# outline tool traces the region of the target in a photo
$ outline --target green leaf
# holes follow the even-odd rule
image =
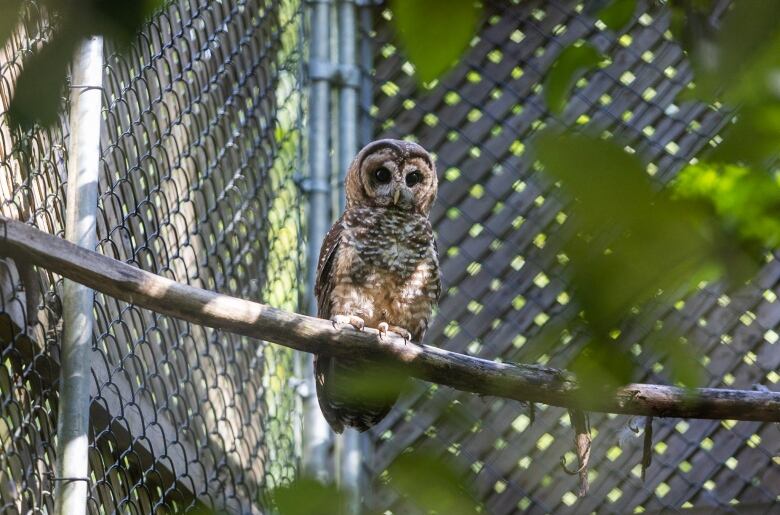
[[[146,20],[164,4],[163,0],[118,1],[112,0],[92,0],[77,3],[46,0],[45,4],[53,19],[58,21],[55,35],[24,62],[22,73],[16,83],[9,111],[10,126],[28,130],[36,123],[47,127],[55,122],[62,108],[67,67],[70,62],[77,42],[92,34],[104,35],[122,48],[128,45]],[[0,43],[17,24],[20,0],[0,0]]]
[[[636,8],[636,0],[614,0],[597,13],[597,17],[610,29],[617,32],[624,28],[633,18]]]
[[[776,159],[780,148],[780,104],[769,103],[753,106],[748,106],[738,111],[736,120],[725,132],[722,143],[715,148],[707,160],[724,163],[729,162],[760,166],[771,160]]]
[[[583,135],[557,134],[548,131],[539,136],[536,147],[546,172],[561,182],[566,192],[574,198],[571,220],[577,230],[577,236],[566,243],[578,296],[590,309],[591,322],[596,324],[602,334],[607,334],[632,307],[655,297],[659,290],[673,290],[702,279],[696,274],[709,259],[715,246],[709,216],[694,203],[672,201],[666,193],[655,190],[636,156],[628,154],[615,143]]]
[[[733,232],[719,224],[713,211],[697,199],[673,197],[670,191],[656,189],[647,177],[639,160],[612,142],[579,134],[557,133],[547,130],[538,137],[534,145],[546,173],[556,180],[573,200],[567,220],[575,235],[560,243],[568,258],[574,299],[580,305],[587,332],[592,337],[586,352],[575,365],[587,384],[613,384],[626,378],[624,367],[632,367],[632,362],[617,345],[615,331],[651,301],[668,300],[689,293],[702,281],[726,277],[736,281],[743,280],[754,270],[762,255],[733,236]],[[674,380],[687,384],[696,379],[689,366],[669,367]],[[668,348],[661,342],[653,347],[668,354]]]
[[[454,65],[467,48],[476,31],[482,12],[481,4],[476,3],[472,0],[392,0],[391,6],[399,40],[408,58],[415,68],[417,77],[420,82],[428,82],[439,77]]]
[[[661,352],[666,354],[664,361],[669,371],[669,375],[680,385],[687,388],[694,388],[700,386],[708,373],[698,360],[696,351],[685,341],[681,339],[660,340],[654,343],[654,347]]]
[[[91,11],[87,13],[88,27],[86,34],[100,33],[122,46],[128,45],[133,39],[145,21],[165,4],[164,0],[145,0],[127,1],[105,0],[91,0],[90,5]],[[77,16],[76,20],[83,20],[84,16]]]
[[[698,8],[694,5],[681,17],[678,13],[675,30],[691,58],[695,74],[696,91],[700,98],[709,101],[721,99],[733,104],[745,103],[756,104],[770,98],[780,99],[780,90],[776,78],[780,70],[780,2],[768,1],[736,0],[724,16],[719,31],[711,25],[708,4]]]
[[[465,484],[455,470],[435,455],[419,451],[413,451],[401,454],[388,469],[391,485],[398,491],[406,496],[424,512],[454,515],[473,515],[476,511],[477,500],[467,490]]]
[[[545,82],[545,96],[548,107],[553,113],[560,114],[566,105],[569,93],[578,80],[584,73],[598,65],[601,61],[601,56],[597,50],[589,45],[585,44],[580,46],[571,45],[562,51],[558,56],[547,76]]]
[[[277,508],[279,515],[308,515],[314,513],[347,513],[346,508],[347,495],[332,485],[325,485],[311,478],[301,478],[288,485],[275,489],[272,494],[273,501]]]
[[[621,348],[617,342],[612,342],[592,340],[581,350],[570,364],[569,368],[577,377],[580,387],[581,394],[587,397],[596,392],[608,390],[613,390],[630,382],[636,365],[625,348]]]
[[[64,101],[66,72],[74,47],[74,42],[58,33],[53,40],[38,50],[30,57],[24,61],[23,69],[15,85],[14,94],[9,107],[9,122],[12,127],[27,130],[33,127],[36,122],[44,126],[49,126],[56,121]]]
[[[18,24],[20,20],[19,16],[22,0],[2,0],[0,3],[0,47],[2,47],[10,36]]]
[[[565,242],[578,300],[589,310],[589,319],[601,335],[607,335],[632,308],[658,296],[659,292],[687,292],[701,281],[717,279],[719,274],[730,272],[725,254],[744,255],[747,251],[716,219],[712,210],[698,202],[672,195],[670,191],[655,189],[635,156],[626,153],[614,143],[583,135],[557,134],[547,131],[538,138],[536,147],[545,171],[561,183],[566,192],[574,198],[569,219],[576,229],[577,237]]]
[[[700,163],[695,165],[691,165],[682,170],[673,184],[674,191],[678,197],[708,203],[714,210],[724,225],[729,228],[745,241],[754,243],[768,249],[780,249],[780,176],[772,176],[769,172],[733,165]]]
[[[357,405],[392,405],[396,400],[400,392],[408,386],[408,375],[396,367],[377,362],[378,363],[368,363],[356,370],[344,370],[335,375],[330,387],[335,398],[351,398]]]

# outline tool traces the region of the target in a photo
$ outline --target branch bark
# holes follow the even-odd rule
[[[40,266],[105,294],[157,312],[198,324],[272,342],[302,351],[339,357],[384,359],[403,368],[409,375],[464,391],[507,398],[527,402],[537,402],[579,410],[647,416],[780,422],[780,392],[706,388],[690,390],[669,386],[649,384],[630,384],[615,391],[595,393],[582,391],[572,376],[564,371],[541,366],[494,362],[425,345],[405,344],[402,338],[392,335],[380,341],[377,331],[369,329],[360,332],[349,329],[338,330],[328,321],[281,310],[265,305],[185,285],[82,248],[25,224],[0,216],[0,254]]]

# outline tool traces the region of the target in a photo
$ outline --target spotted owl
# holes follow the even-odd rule
[[[438,183],[434,163],[429,153],[417,144],[398,140],[385,139],[371,142],[361,150],[351,164],[346,177],[346,209],[327,234],[320,250],[315,288],[319,317],[332,320],[339,327],[352,326],[360,331],[365,326],[379,329],[381,339],[390,330],[417,344],[422,341],[441,290],[437,249],[428,214],[436,196]],[[378,364],[366,361],[318,356],[315,361],[317,395],[323,415],[335,432],[341,433],[346,425],[365,431],[383,419],[396,401],[402,387],[401,382],[393,382],[371,393],[366,392],[362,384],[350,378],[371,376]]]

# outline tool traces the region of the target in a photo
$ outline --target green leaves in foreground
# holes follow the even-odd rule
[[[759,104],[769,99],[780,100],[780,87],[777,80],[777,74],[780,70],[780,1],[734,0],[716,30],[711,21],[712,1],[700,0],[696,2],[677,2],[673,4],[673,31],[688,53],[694,69],[695,79],[694,97],[708,101],[719,99],[731,104]]]
[[[557,57],[550,70],[546,75],[544,93],[548,107],[553,114],[560,115],[563,111],[570,97],[570,93],[579,79],[586,73],[602,64],[606,60],[596,48],[587,43],[576,42],[563,50]],[[591,0],[586,6],[586,12],[598,18],[611,30],[618,32],[625,27],[633,18],[636,8],[636,0]]]
[[[392,0],[391,5],[398,37],[408,58],[415,68],[417,78],[422,82],[428,82],[437,78],[454,65],[466,49],[474,36],[482,14],[482,6],[472,0]]]
[[[600,53],[593,47],[587,44],[578,46],[574,45],[569,46],[560,53],[546,77],[545,82],[545,99],[550,110],[556,114],[561,114],[569,98],[569,94],[579,78],[589,70],[599,64],[602,60]]]
[[[419,451],[409,451],[400,455],[383,475],[394,489],[422,512],[452,515],[470,515],[476,513],[477,501],[468,491],[459,474],[449,465],[434,455]],[[347,512],[349,493],[332,485],[325,485],[313,479],[301,478],[289,485],[278,488],[272,494],[273,501],[280,515],[338,514]]]
[[[299,478],[291,484],[277,488],[272,495],[273,501],[280,515],[340,514],[347,513],[347,494],[332,485],[325,485],[312,478]]]
[[[624,28],[633,18],[636,8],[637,0],[612,0],[605,2],[606,4],[597,14],[597,18],[601,20],[607,27],[616,32]],[[602,2],[593,2],[592,0],[591,4],[604,3]]]
[[[23,72],[17,80],[8,114],[11,126],[29,129],[36,123],[42,126],[50,126],[56,121],[63,103],[63,94],[66,81],[66,76],[74,45],[74,41],[60,41],[64,37],[60,35],[54,37],[52,41],[38,50],[25,60]]]
[[[714,247],[712,232],[704,215],[692,205],[672,201],[667,195],[654,191],[637,158],[626,153],[614,143],[581,135],[546,133],[537,140],[537,148],[546,172],[561,182],[565,192],[574,198],[570,219],[577,229],[577,237],[566,243],[579,296],[590,309],[590,321],[604,334],[615,328],[615,323],[627,314],[630,307],[655,297],[657,290],[676,289],[684,283],[694,285],[713,273],[700,274],[701,263],[708,261]]]
[[[66,0],[42,0],[36,8],[23,10],[23,2],[16,0],[0,0],[0,46],[4,45],[13,32],[22,22],[22,15],[27,28],[40,24],[47,25],[39,18],[44,17],[51,22],[54,30],[50,40],[35,49],[32,55],[24,60],[22,72],[15,86],[9,110],[10,125],[15,128],[29,129],[36,123],[44,126],[52,124],[56,120],[62,105],[66,71],[76,47],[83,38],[93,35],[104,35],[121,48],[128,46],[145,20],[163,4],[163,0],[136,0],[132,1],[92,0],[73,2]]]
[[[617,345],[615,341],[623,322],[652,300],[679,298],[701,282],[725,277],[735,283],[743,281],[753,273],[761,255],[738,238],[716,218],[714,210],[701,200],[706,196],[701,188],[699,197],[676,195],[667,190],[656,191],[645,173],[639,160],[612,142],[582,135],[548,132],[540,134],[535,147],[547,174],[560,183],[573,202],[567,223],[573,224],[574,236],[561,243],[568,258],[575,298],[580,304],[591,342],[572,366],[587,389],[619,385],[627,381],[632,371],[632,360],[625,345]],[[693,387],[698,379],[698,369],[691,354],[677,338],[669,335],[662,339],[646,342],[681,366],[671,367],[674,380]]]
[[[434,455],[418,451],[402,453],[389,468],[390,484],[424,512],[454,515],[471,515],[476,513],[477,500],[467,491],[464,483],[454,469],[449,466]]]
[[[746,106],[738,111],[735,121],[725,129],[722,143],[718,146],[707,156],[707,160],[722,163],[742,163],[747,165],[759,167],[772,160],[776,159],[780,151],[780,103],[771,102],[762,105]]]
[[[729,164],[696,164],[688,167],[680,172],[673,185],[677,198],[696,200],[711,206],[727,230],[738,235],[739,239],[747,244],[770,249],[780,248],[780,175],[773,175],[768,172]]]
[[[4,43],[11,34],[18,20],[18,14],[21,9],[22,4],[22,0],[3,0],[0,3],[0,47]]]

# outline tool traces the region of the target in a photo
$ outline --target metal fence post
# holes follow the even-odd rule
[[[339,212],[343,211],[345,203],[344,187],[346,172],[354,156],[357,152],[358,94],[361,83],[359,70],[356,66],[356,7],[355,0],[339,0],[337,14],[338,24],[338,78],[336,82],[338,89],[338,132],[339,136],[337,160],[338,172],[338,202]],[[362,459],[361,440],[368,438],[349,427],[342,436],[336,457],[338,465],[338,478],[340,486],[351,493],[351,502],[348,513],[358,514],[360,510],[361,482]]]
[[[374,122],[371,112],[371,108],[373,104],[373,79],[371,74],[373,67],[373,41],[370,35],[373,28],[373,16],[375,5],[375,0],[356,0],[359,14],[358,28],[360,84],[359,95],[359,145],[365,145],[373,139],[374,133]]]
[[[315,0],[310,3],[311,33],[309,74],[311,85],[309,119],[309,166],[310,172],[306,187],[309,199],[308,227],[309,241],[308,270],[309,312],[316,316],[317,304],[313,294],[320,245],[329,229],[330,215],[329,209],[330,195],[329,181],[330,105],[330,82],[331,68],[329,46],[331,0]],[[331,440],[331,431],[320,411],[315,391],[313,358],[305,355],[303,371],[307,384],[306,393],[303,401],[304,417],[303,454],[303,469],[306,474],[327,482],[331,476],[328,464]]]
[[[93,309],[94,291],[70,280],[63,280],[63,312],[64,332],[61,348],[60,390],[57,425],[57,461],[55,483],[55,513],[59,515],[77,515],[85,513],[88,488],[88,439],[91,349],[93,330]],[[93,36],[83,41],[77,48],[73,61],[70,121],[70,136],[65,234],[68,240],[93,250],[97,243],[96,231],[97,189],[100,152],[100,137],[103,65],[103,37]]]
[[[356,7],[355,0],[339,0],[338,13],[338,66],[340,79],[337,83],[339,90],[339,139],[338,158],[339,212],[343,211],[345,202],[344,193],[344,185],[346,173],[352,159],[357,152],[358,89],[361,87],[360,72],[356,65]]]

